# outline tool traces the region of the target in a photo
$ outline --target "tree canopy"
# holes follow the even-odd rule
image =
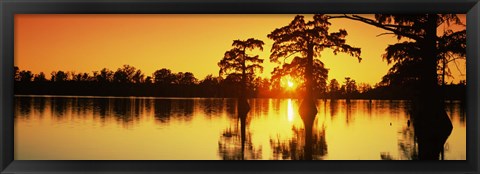
[[[263,49],[264,42],[253,38],[250,38],[246,40],[234,40],[232,46],[234,47],[230,50],[225,52],[224,56],[218,64],[220,68],[219,74],[222,75],[236,74],[244,76],[249,75],[253,75],[257,71],[263,71],[263,67],[259,64],[263,63],[263,59],[260,59],[258,55],[250,55],[245,52],[250,51],[257,48],[262,51]]]
[[[330,33],[329,28],[331,24],[328,20],[328,16],[321,14],[315,14],[312,21],[305,21],[304,16],[298,15],[286,26],[276,29],[266,36],[274,41],[271,50],[270,61],[273,62],[281,63],[279,60],[283,59],[284,66],[281,68],[277,68],[274,70],[274,74],[292,74],[296,76],[302,75],[305,83],[307,97],[311,95],[315,89],[325,90],[326,82],[328,71],[324,66],[323,62],[317,59],[320,57],[322,51],[327,48],[331,49],[335,55],[341,52],[349,54],[349,55],[357,58],[361,62],[361,52],[360,48],[353,47],[347,44],[345,37],[348,35],[346,30],[341,29],[337,32]],[[297,56],[289,63],[285,62],[289,57],[295,55]]]
[[[241,82],[242,89],[241,98],[245,99],[246,95],[246,87],[248,82],[253,81],[256,71],[263,72],[263,67],[259,64],[263,63],[263,59],[260,59],[258,55],[250,55],[245,52],[250,51],[257,48],[263,51],[264,42],[260,40],[252,38],[250,38],[246,40],[234,40],[232,46],[234,47],[230,50],[225,52],[224,56],[217,65],[220,67],[219,74],[222,75],[226,74],[228,80],[228,77],[238,76],[241,77],[242,84]]]

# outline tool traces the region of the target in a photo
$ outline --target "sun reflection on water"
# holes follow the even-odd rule
[[[288,104],[287,108],[287,112],[288,120],[289,122],[293,122],[294,118],[294,111],[292,101],[292,99],[288,99],[287,105]]]

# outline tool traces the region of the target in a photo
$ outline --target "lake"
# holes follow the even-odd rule
[[[349,104],[343,100],[317,100],[318,113],[314,123],[311,154],[305,154],[305,136],[303,123],[298,111],[300,99],[249,99],[251,109],[243,123],[238,117],[236,99],[207,98],[160,98],[138,97],[91,97],[69,96],[15,96],[14,149],[14,160],[197,160],[264,159],[269,160],[302,159],[307,155],[311,155],[312,159],[325,160],[379,160],[383,159],[404,160],[415,159],[418,154],[413,125],[408,124],[409,116],[407,110],[410,102],[398,100],[352,100]],[[453,129],[445,144],[444,160],[466,160],[466,112],[459,101],[447,101],[446,110],[453,123]]]

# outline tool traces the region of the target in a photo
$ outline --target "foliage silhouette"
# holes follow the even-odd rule
[[[117,83],[113,81],[113,76],[114,72],[105,68],[91,73],[65,73],[65,71],[55,71],[51,79],[47,79],[44,73],[33,74],[33,81],[26,77],[24,81],[21,81],[20,71],[28,72],[28,70],[21,70],[16,66],[17,74],[15,78],[15,94],[30,95],[75,95],[98,96],[145,96],[168,97],[209,97],[232,98],[239,98],[241,89],[241,77],[234,74],[230,74],[225,78],[209,75],[201,80],[196,80],[194,75],[187,72],[180,76],[168,69],[163,69],[155,71],[152,75],[150,80],[147,80],[149,76],[141,80],[132,81],[128,83]],[[359,92],[346,94],[343,88],[338,87],[338,81],[333,83],[331,79],[326,95],[319,96],[324,98],[329,97],[333,99],[342,99],[346,98],[355,99],[408,99],[407,96],[408,91],[403,88],[394,86],[384,86],[378,85],[371,88],[365,87],[366,90],[362,90],[360,84],[358,88]],[[258,77],[247,84],[247,90],[246,94],[248,97],[265,98],[296,98],[300,96],[295,93],[281,93],[286,90],[275,88],[276,82],[265,78]],[[465,82],[458,84],[446,84],[444,91],[447,100],[465,100]],[[160,77],[160,71],[168,72],[164,79]],[[54,81],[57,76],[59,81]],[[184,79],[176,79],[180,77],[184,77]],[[335,86],[332,90],[332,84]]]
[[[174,84],[176,76],[168,69],[164,68],[159,70],[158,70],[153,73],[153,75],[154,83],[163,85],[170,84]]]
[[[396,63],[389,72],[384,81],[392,80],[401,82],[404,80],[413,81],[414,85],[411,91],[414,103],[414,112],[412,112],[416,134],[419,140],[419,159],[437,159],[445,141],[450,134],[453,126],[448,116],[445,112],[443,101],[444,99],[439,87],[438,66],[440,62],[445,65],[446,54],[450,54],[465,55],[465,30],[454,32],[450,30],[445,32],[443,36],[437,36],[437,28],[442,25],[458,24],[463,25],[457,15],[453,14],[438,14],[408,15],[376,14],[374,20],[356,15],[347,15],[333,16],[329,18],[346,18],[362,22],[389,31],[383,34],[391,34],[397,36],[397,39],[407,38],[413,41],[394,44],[387,47],[384,57],[387,61]],[[443,74],[445,74],[445,68],[443,68]]]
[[[241,86],[240,93],[239,102],[241,102],[239,109],[242,110],[248,110],[249,106],[246,99],[247,97],[247,83],[253,81],[256,70],[263,71],[263,67],[259,64],[263,63],[263,59],[260,59],[258,55],[251,56],[246,53],[247,50],[251,51],[257,48],[263,51],[264,42],[260,40],[252,38],[245,40],[234,40],[232,44],[233,48],[225,53],[223,57],[218,64],[220,68],[219,75],[227,74],[231,77],[235,76],[240,77],[241,81],[240,86]]]
[[[310,122],[310,118],[312,121],[317,112],[314,99],[313,87],[314,83],[313,74],[314,59],[320,56],[320,52],[327,48],[332,49],[334,54],[341,52],[347,53],[354,57],[357,57],[359,61],[361,60],[360,55],[360,48],[356,48],[346,44],[347,31],[342,29],[337,32],[329,33],[329,27],[331,24],[328,20],[328,16],[320,14],[313,15],[313,21],[305,21],[303,15],[297,15],[289,25],[276,29],[266,36],[274,41],[271,51],[270,60],[272,62],[278,62],[282,58],[286,59],[293,55],[299,55],[306,60],[304,78],[306,88],[304,98],[300,107],[300,114],[305,122]]]
[[[342,87],[342,91],[346,94],[344,95],[348,97],[346,98],[347,102],[350,102],[350,97],[349,99],[350,94],[357,92],[357,88],[355,80],[354,80],[349,77],[345,77],[345,82],[343,83],[345,83]]]
[[[328,86],[328,90],[330,98],[330,99],[334,99],[339,98],[340,92],[340,85],[336,79],[331,79]]]
[[[280,83],[283,77],[288,76],[292,77],[294,79],[304,79],[307,65],[307,60],[299,57],[295,57],[290,63],[285,63],[280,67],[275,67],[272,73],[272,78],[271,80],[273,85],[277,88],[281,88]],[[314,59],[313,64],[313,71],[312,69],[313,79],[312,91],[318,91],[310,95],[318,96],[321,94],[325,94],[326,88],[326,84],[328,77],[328,69],[326,69],[324,63],[317,59]],[[300,87],[305,88],[304,82]]]

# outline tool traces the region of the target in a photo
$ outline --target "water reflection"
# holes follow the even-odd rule
[[[53,110],[55,114],[53,115],[55,116],[59,119],[63,119],[66,113],[67,105],[68,104],[72,105],[71,104],[71,99],[63,98],[64,97],[61,97],[57,98],[52,98],[51,101],[52,102],[51,106],[51,110]],[[70,107],[68,108],[72,109],[72,107]],[[67,103],[68,102],[70,103]]]
[[[310,121],[305,121],[299,114],[300,101],[293,99],[250,99],[250,112],[239,112],[236,99],[135,98],[53,97],[43,97],[17,96],[15,100],[15,159],[22,159],[208,159],[241,160],[262,159],[289,160],[356,159],[415,160],[420,158],[422,152],[419,148],[419,140],[413,124],[409,124],[410,116],[408,111],[410,103],[406,101],[384,101],[352,100],[348,103],[344,100],[317,101],[318,114]],[[443,147],[443,159],[466,159],[466,127],[465,110],[460,102],[446,102],[446,110],[452,121],[454,128]],[[132,152],[124,152],[127,147]],[[63,144],[70,144],[66,148]]]
[[[336,116],[338,112],[339,104],[338,100],[330,100],[330,104],[329,107],[330,111],[330,115],[331,117],[335,117]]]
[[[311,115],[302,117],[303,124],[300,128],[292,124],[292,138],[288,139],[280,139],[281,135],[277,135],[277,138],[273,139],[270,139],[270,144],[272,148],[273,154],[273,159],[279,160],[277,159],[302,160],[321,160],[327,153],[327,146],[325,136],[325,125],[322,125],[319,131],[314,125],[315,118],[311,118],[303,119],[309,117],[315,117]],[[293,104],[292,99],[287,99],[287,114],[289,122],[293,122],[295,117]],[[326,100],[322,103],[326,104]]]
[[[247,116],[248,112],[238,112],[238,116],[232,129],[232,124],[222,132],[219,142],[218,141],[219,154],[223,160],[247,160],[262,159],[262,149],[254,146],[252,142],[252,133],[246,129],[248,129]],[[240,123],[240,125],[237,124]]]
[[[172,110],[173,116],[180,117],[184,118],[188,120],[189,118],[190,120],[193,115],[194,109],[194,100],[188,99],[179,99],[175,100],[172,100]]]
[[[288,112],[288,121],[293,121],[294,117],[294,111],[292,101],[292,99],[288,99],[288,104],[287,108]]]
[[[323,128],[314,132],[313,134],[309,134],[305,132],[305,129],[293,127],[292,129],[293,135],[293,139],[283,140],[279,138],[270,140],[271,145],[273,150],[273,159],[277,160],[281,159],[282,160],[322,160],[327,153],[327,145],[325,135],[325,129]]]
[[[32,99],[30,98],[26,98],[28,99],[16,100],[16,105],[20,110],[20,115],[25,117],[29,117],[31,112],[32,103]]]
[[[352,105],[353,105],[351,100],[350,99],[347,103],[346,101],[346,125],[349,125],[350,121],[351,123],[352,115]],[[357,103],[355,102],[353,102],[353,103]]]
[[[33,106],[34,110],[38,111],[40,115],[43,115],[45,111],[46,103],[46,99],[42,97],[37,97],[39,98],[33,98],[33,102],[34,104]]]
[[[107,115],[111,115],[113,106],[111,99],[105,98],[101,98],[93,100],[93,115],[96,116],[97,116],[104,122]],[[87,108],[86,108],[87,110],[89,109]]]
[[[156,120],[162,123],[164,123],[168,122],[171,115],[172,115],[171,112],[172,109],[171,104],[171,100],[154,100],[154,106],[155,112],[154,112]]]

